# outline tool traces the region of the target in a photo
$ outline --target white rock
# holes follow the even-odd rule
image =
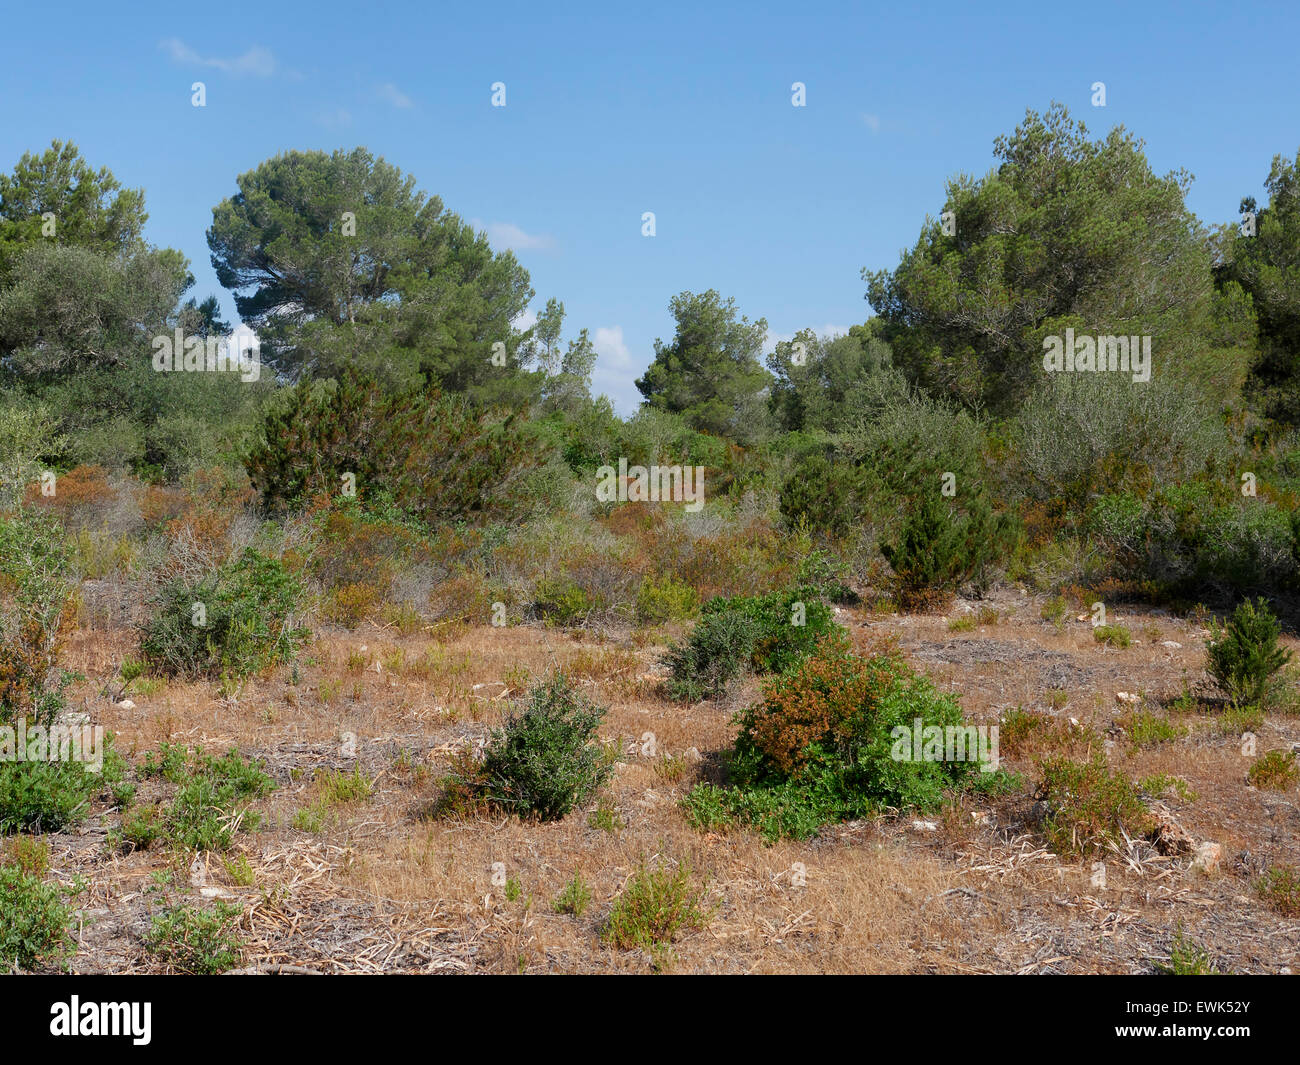
[[[1172,640],[1162,641],[1162,646],[1173,649],[1181,649],[1183,644]]]
[[[914,820],[911,824],[912,831],[923,832],[930,832],[937,831],[938,826],[934,821]]]
[[[126,699],[116,704],[119,709],[128,710],[136,709],[136,704],[129,699]]]
[[[1218,871],[1222,850],[1220,843],[1208,841],[1203,841],[1196,846],[1191,866],[1193,870],[1210,874]]]
[[[1119,701],[1130,704],[1136,704],[1141,702],[1142,698],[1139,694],[1120,691],[1116,693],[1116,697]]]

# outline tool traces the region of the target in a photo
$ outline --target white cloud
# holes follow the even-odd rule
[[[865,125],[870,129],[873,134],[878,134],[880,130],[881,122],[879,115],[868,113],[864,113],[862,117]]]
[[[392,82],[387,82],[377,87],[376,92],[380,99],[399,109],[409,109],[414,105],[411,98],[403,92]]]
[[[525,331],[535,325],[537,321],[537,315],[531,308],[527,308],[518,316],[512,320],[511,325],[520,332]]]
[[[276,72],[276,62],[270,50],[260,46],[252,46],[244,54],[233,59],[226,59],[218,57],[206,57],[176,38],[167,38],[160,42],[160,47],[167,51],[174,62],[211,67],[236,76],[249,75],[259,77],[269,77]]]
[[[515,251],[534,250],[549,250],[555,246],[555,239],[547,234],[530,234],[514,224],[505,222],[491,222],[485,223],[476,218],[470,220],[472,228],[486,230],[490,243],[499,248],[508,248]]]
[[[605,361],[607,365],[612,364],[611,368],[627,368],[631,362],[631,354],[625,342],[621,325],[611,327],[597,327],[592,334],[592,343],[599,357]]]

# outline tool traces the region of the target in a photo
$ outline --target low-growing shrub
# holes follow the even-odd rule
[[[591,902],[591,892],[579,874],[575,874],[565,887],[553,902],[553,908],[555,912],[580,917]]]
[[[612,773],[612,764],[595,741],[597,728],[606,710],[590,701],[559,673],[533,688],[522,710],[508,714],[503,728],[494,730],[481,764],[463,757],[445,782],[437,812],[464,812],[478,805],[507,809],[521,817],[549,821],[561,819],[576,807],[584,805]]]
[[[1130,646],[1131,640],[1131,632],[1124,626],[1107,624],[1095,626],[1092,631],[1094,639],[1097,643],[1118,648],[1126,648]]]
[[[668,575],[660,580],[649,577],[644,579],[638,592],[636,605],[638,618],[643,622],[654,623],[690,618],[699,611],[699,596],[691,586]]]
[[[1252,765],[1248,773],[1248,780],[1251,785],[1268,790],[1286,791],[1292,788],[1300,777],[1300,768],[1295,755],[1291,750],[1276,749],[1268,752]]]
[[[171,844],[185,850],[199,852],[228,850],[239,827],[253,827],[261,819],[247,808],[247,801],[266,796],[274,787],[274,783],[259,764],[244,759],[236,749],[219,758],[207,757],[199,749],[183,771],[178,772],[180,787],[162,815],[162,833]]]
[[[843,630],[835,623],[830,607],[808,587],[750,597],[714,598],[704,605],[703,615],[684,644],[670,643],[664,659],[670,673],[666,688],[672,698],[693,701],[718,695],[746,667],[760,674],[779,673],[800,663],[822,640],[842,638]]]
[[[1262,898],[1275,908],[1281,914],[1288,917],[1300,917],[1300,871],[1288,866],[1275,866],[1267,871],[1256,883],[1256,888]]]
[[[1212,637],[1207,646],[1207,668],[1223,690],[1234,702],[1258,705],[1262,703],[1273,678],[1290,660],[1291,652],[1278,646],[1280,624],[1261,598],[1256,605],[1247,599],[1238,605],[1224,629],[1212,623]]]
[[[634,873],[612,907],[604,932],[605,939],[615,948],[627,950],[638,949],[654,952],[670,944],[683,932],[704,929],[711,916],[702,904],[703,892],[693,885],[690,868],[683,863],[675,869],[649,868],[643,863]]]
[[[1110,843],[1121,844],[1123,831],[1132,836],[1145,835],[1151,828],[1150,816],[1135,786],[1123,775],[1108,768],[1103,754],[1099,752],[1088,761],[1082,762],[1059,756],[1042,759],[1039,764],[1043,780],[1037,797],[1045,806],[1043,829],[1049,844],[1059,853],[1068,855],[1100,853]]]
[[[1006,781],[1005,774],[977,772],[979,733],[963,724],[957,699],[939,693],[926,678],[913,672],[899,656],[888,654],[866,659],[828,641],[797,667],[764,683],[763,698],[739,715],[740,731],[729,759],[730,785],[697,785],[682,803],[688,819],[699,829],[750,823],[769,838],[811,836],[824,824],[866,816],[888,808],[937,808],[947,788],[962,786],[995,787]],[[997,751],[982,752],[991,765]],[[913,739],[922,741],[922,750],[913,750]]]
[[[161,914],[155,916],[144,940],[146,951],[170,973],[201,975],[216,975],[236,967],[242,957],[242,939],[236,927],[242,912],[241,906],[218,901],[212,909],[202,909],[183,904],[171,907]]]
[[[15,865],[2,864],[0,871],[0,970],[10,969],[29,970],[38,965],[57,961],[71,953],[74,940],[69,929],[73,915],[60,888]]]
[[[306,637],[306,631],[294,623],[301,595],[301,585],[279,560],[264,556],[250,548],[212,575],[193,584],[180,580],[167,585],[161,592],[155,610],[141,631],[141,654],[157,670],[170,676],[220,678],[225,675],[243,679],[272,663],[288,660]]]
[[[0,834],[18,831],[57,831],[75,823],[85,817],[93,800],[121,785],[124,774],[124,762],[112,747],[112,736],[105,733],[102,765],[99,772],[92,772],[80,761],[0,761]]]

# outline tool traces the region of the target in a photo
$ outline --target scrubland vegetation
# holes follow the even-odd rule
[[[950,181],[945,202],[894,268],[862,272],[875,317],[838,337],[803,331],[763,356],[767,327],[715,290],[671,296],[674,330],[637,384],[645,404],[627,419],[589,391],[595,352],[586,330],[566,335],[563,304],[552,298],[528,329],[517,324],[534,296],[527,271],[393,165],[366,152],[287,152],[236,178],[207,231],[214,265],[259,342],[258,373],[157,368],[158,337],[227,338],[216,299],[197,300],[181,254],[144,241],[145,199],[59,141],[0,176],[0,720],[12,733],[0,769],[0,969],[208,973],[248,968],[419,972],[514,971],[1277,972],[1300,964],[1300,695],[1292,662],[1300,587],[1300,156],[1272,160],[1267,206],[1242,203],[1254,226],[1203,224],[1185,208],[1186,176],[1154,174],[1136,137],[1121,129],[1096,139],[1056,106],[998,140],[990,173]],[[1044,371],[1045,338],[1150,337],[1151,374]],[[14,729],[105,727],[102,766],[18,758]],[[679,493],[651,499],[629,474],[611,499],[596,487],[619,465],[677,471]],[[996,764],[951,749],[992,735]],[[936,735],[937,757],[911,746]]]

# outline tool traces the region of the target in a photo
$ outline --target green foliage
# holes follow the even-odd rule
[[[209,910],[182,904],[174,906],[155,916],[144,940],[146,951],[171,973],[202,975],[217,975],[237,966],[242,956],[242,938],[236,928],[243,909],[233,903],[218,902]]]
[[[176,847],[195,852],[224,851],[229,848],[238,828],[258,823],[258,817],[246,807],[247,801],[265,796],[274,788],[274,783],[259,764],[244,759],[235,749],[220,758],[204,755],[201,750],[196,751],[179,776],[178,790],[162,815],[162,835]],[[144,825],[153,838],[153,824]]]
[[[1091,541],[1101,547],[1109,559],[1112,574],[1118,578],[1148,582],[1163,593],[1189,599],[1212,600],[1294,586],[1300,576],[1291,517],[1285,510],[1263,499],[1233,498],[1201,481],[1163,487],[1144,499],[1130,493],[1097,497],[1088,514],[1087,527]]]
[[[1220,971],[1208,951],[1184,934],[1181,929],[1176,930],[1170,949],[1170,960],[1168,964],[1156,963],[1155,967],[1158,972],[1168,975],[1218,975]]]
[[[1275,866],[1267,871],[1256,883],[1257,890],[1263,899],[1286,917],[1300,917],[1300,872],[1289,866]]]
[[[655,359],[636,383],[648,406],[682,414],[691,428],[749,443],[761,436],[762,416],[766,413],[758,397],[771,378],[759,361],[767,330],[765,318],[752,322],[738,315],[733,299],[723,301],[718,292],[711,289],[701,295],[685,292],[673,297],[669,305],[677,326],[672,342],[655,341]]]
[[[726,787],[704,784],[693,789],[682,803],[689,821],[698,828],[716,828],[734,824],[751,824],[768,838],[811,836],[827,823],[869,816],[887,807],[931,810],[940,804],[946,789],[986,783],[996,788],[1002,781],[979,782],[973,734],[965,731],[966,757],[959,757],[956,743],[948,758],[949,730],[965,729],[956,699],[939,694],[925,677],[913,673],[900,658],[887,655],[866,659],[828,641],[795,668],[764,683],[763,698],[739,715],[740,730],[730,760],[731,784]],[[917,721],[941,729],[943,755],[935,759],[912,749],[913,729]]]
[[[1268,752],[1252,765],[1248,773],[1248,779],[1251,785],[1269,790],[1280,791],[1290,790],[1300,778],[1300,766],[1293,751],[1278,749]]]
[[[56,665],[72,616],[70,604],[75,577],[71,554],[60,523],[51,516],[21,510],[15,514],[0,515],[0,726],[26,718],[29,725],[51,725],[64,705],[64,692],[71,677]]]
[[[1131,632],[1122,625],[1096,625],[1093,629],[1093,635],[1095,642],[1117,648],[1126,648],[1130,646],[1131,640]]]
[[[596,742],[596,729],[607,711],[589,700],[560,673],[533,688],[522,710],[508,715],[503,728],[493,730],[481,766],[465,767],[448,784],[449,795],[444,795],[443,810],[456,803],[480,803],[509,810],[520,817],[548,821],[560,820],[576,807],[585,805],[612,773],[612,766]]]
[[[699,611],[699,597],[693,587],[671,576],[666,576],[659,580],[649,577],[644,579],[638,592],[636,606],[638,618],[643,622],[656,623],[693,617]]]
[[[1213,623],[1211,640],[1207,643],[1207,668],[1223,690],[1236,702],[1259,705],[1263,701],[1273,677],[1290,661],[1291,652],[1278,646],[1280,624],[1269,609],[1266,601],[1261,598],[1256,604],[1247,599],[1239,604],[1224,629]]]
[[[38,965],[55,962],[72,953],[75,941],[70,930],[73,914],[60,889],[16,865],[0,864],[0,949],[0,969],[30,970]]]
[[[895,573],[895,599],[906,609],[942,606],[963,584],[973,584],[977,592],[982,592],[991,581],[993,564],[1007,555],[1013,536],[1012,520],[1007,514],[995,514],[982,493],[965,496],[961,508],[948,504],[936,494],[926,494],[918,505],[914,506],[895,543],[881,542],[881,551]]]
[[[315,495],[335,496],[343,492],[345,475],[352,474],[360,498],[386,497],[401,512],[427,524],[487,514],[510,506],[509,487],[519,473],[535,464],[537,457],[522,422],[512,415],[477,411],[463,399],[444,394],[436,388],[386,392],[375,378],[350,365],[342,369],[336,382],[301,381],[267,416],[262,441],[252,449],[244,465],[265,506],[273,510],[299,505]]]
[[[674,870],[648,867],[643,863],[633,874],[614,903],[604,930],[604,938],[615,948],[627,950],[638,949],[654,952],[670,944],[684,932],[703,929],[710,921],[710,914],[703,904],[703,892],[694,886],[690,868],[683,863]]]
[[[575,917],[580,917],[585,911],[591,902],[591,893],[580,874],[575,874],[565,887],[553,902],[553,908],[556,913],[570,914]]]
[[[846,536],[861,522],[867,493],[867,474],[845,461],[834,461],[822,455],[811,455],[803,460],[783,483],[780,494],[780,512],[792,523],[803,521],[808,528],[839,539]]]
[[[1044,758],[1038,764],[1043,778],[1038,798],[1045,804],[1044,833],[1053,849],[1064,855],[1101,853],[1109,843],[1122,844],[1122,832],[1135,836],[1144,834],[1151,828],[1150,817],[1135,786],[1123,774],[1108,769],[1103,753],[1097,752],[1089,762],[1077,762],[1065,757]]]
[[[880,338],[880,320],[874,320],[864,325],[851,326],[847,335],[836,337],[820,337],[811,329],[800,330],[791,340],[779,342],[766,362],[774,376],[769,405],[782,427],[788,431],[837,432],[843,429],[864,403],[864,390],[872,376],[891,365],[892,356],[888,344]]]
[[[141,629],[140,652],[155,670],[170,676],[219,678],[225,675],[240,680],[274,663],[288,661],[305,639],[308,632],[294,623],[302,594],[300,582],[279,561],[247,548],[240,556],[220,567],[216,573],[193,584],[178,579],[161,590],[153,614]]]
[[[125,763],[112,746],[112,736],[105,733],[101,767],[98,772],[89,770],[87,763],[69,760],[0,761],[0,834],[18,831],[58,831],[83,819],[92,801],[120,785],[124,777]]]
[[[494,254],[486,238],[444,207],[440,199],[417,190],[414,178],[361,147],[348,152],[286,151],[238,177],[238,192],[215,207],[207,239],[219,281],[234,293],[239,316],[263,337],[263,353],[278,369],[334,376],[353,363],[382,376],[387,387],[400,391],[419,384],[440,384],[448,390],[491,400],[522,399],[537,389],[522,370],[520,346],[531,338],[511,326],[533,297],[528,275],[509,250]],[[492,364],[494,341],[506,343],[507,367]],[[350,213],[356,229],[351,233],[344,213]]]
[[[1030,111],[1010,137],[998,137],[994,147],[999,166],[980,180],[963,175],[949,181],[944,209],[953,213],[956,232],[946,232],[939,219],[929,219],[918,241],[893,272],[863,270],[870,302],[884,322],[883,337],[912,381],[973,406],[982,403],[998,414],[1012,413],[1042,378],[1042,339],[1071,327],[1081,334],[1151,335],[1162,373],[1195,378],[1220,395],[1231,395],[1240,383],[1246,354],[1235,336],[1206,343],[1215,322],[1208,242],[1183,200],[1191,176],[1180,171],[1161,178],[1152,172],[1139,140],[1119,126],[1095,142],[1060,104],[1042,115]]]
[[[746,667],[761,673],[780,672],[793,666],[812,651],[819,641],[843,631],[834,621],[830,607],[809,587],[751,597],[715,598],[705,604],[701,618],[684,644],[670,642],[664,658],[669,674],[667,689],[672,698],[693,701],[718,695]]]

